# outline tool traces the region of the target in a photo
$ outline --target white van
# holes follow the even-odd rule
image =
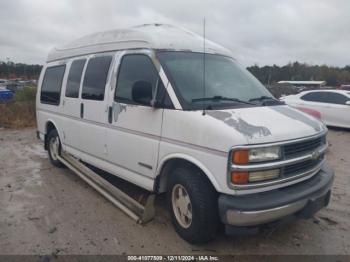
[[[278,101],[246,69],[239,65],[228,50],[210,41],[205,40],[205,53],[203,38],[189,31],[169,25],[151,24],[126,29],[93,34],[51,51],[41,74],[38,86],[37,105],[38,137],[43,140],[53,166],[61,166],[58,155],[63,152],[156,194],[167,193],[171,218],[177,233],[186,240],[193,243],[205,242],[213,238],[220,224],[224,224],[227,234],[254,230],[265,224],[285,221],[291,218],[308,218],[329,203],[331,186],[333,182],[334,172],[325,164],[326,138],[327,129],[321,122]]]

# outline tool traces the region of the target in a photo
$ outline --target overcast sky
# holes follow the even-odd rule
[[[324,64],[342,66],[350,64],[350,0],[242,0],[208,1],[176,0],[172,1],[160,0],[137,1],[133,0],[0,0],[0,60],[4,61],[8,58],[14,62],[37,63],[44,63],[48,52],[53,47],[94,32],[126,27],[147,23],[169,23],[182,26],[198,33],[202,33],[202,19],[206,16],[207,32],[207,38],[227,47],[232,51],[240,62],[247,66],[255,64],[261,65],[272,64],[282,65],[292,61],[306,62],[312,64]]]

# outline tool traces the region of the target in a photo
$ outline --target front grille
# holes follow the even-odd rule
[[[312,139],[305,141],[295,143],[286,145],[283,147],[284,153],[284,157],[288,159],[298,155],[302,155],[304,154],[312,151],[324,144],[325,138],[326,137],[317,137],[319,138]]]
[[[320,156],[320,158],[316,160],[309,160],[294,164],[286,166],[283,169],[283,173],[282,171],[283,177],[289,177],[303,172],[308,171],[314,168],[323,160],[323,156]]]
[[[291,181],[300,181],[302,178],[314,175],[318,172],[325,159],[325,152],[327,144],[325,135],[315,137],[292,142],[281,142],[281,157],[280,159],[263,163],[254,163],[254,166],[246,165],[235,165],[231,159],[235,149],[234,148],[230,154],[231,167],[229,172],[235,171],[242,172],[256,172],[262,170],[273,170],[280,169],[280,177],[271,180],[252,182],[245,185],[239,185],[231,183],[230,185],[236,189],[245,189],[262,188],[267,186],[280,184],[283,185],[291,184]],[[256,146],[247,146],[247,148],[253,148]],[[266,147],[271,146],[267,143]],[[278,143],[273,144],[274,147]]]

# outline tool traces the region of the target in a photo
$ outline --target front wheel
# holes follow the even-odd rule
[[[59,161],[58,156],[60,155],[61,151],[61,145],[57,130],[52,130],[48,135],[48,153],[50,160],[50,161],[54,166],[59,167],[63,167],[64,165]]]
[[[214,238],[218,228],[219,223],[218,208],[218,198],[217,193],[206,177],[197,169],[190,167],[178,167],[170,174],[170,178],[168,186],[168,204],[172,222],[176,231],[182,238],[191,243],[202,243],[210,241]]]

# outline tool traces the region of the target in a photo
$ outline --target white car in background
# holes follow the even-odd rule
[[[305,91],[295,95],[291,95],[280,98],[287,104],[293,107],[300,107],[312,109],[320,112],[322,120],[326,125],[331,126],[350,128],[350,91],[342,90],[314,90],[310,91]]]

